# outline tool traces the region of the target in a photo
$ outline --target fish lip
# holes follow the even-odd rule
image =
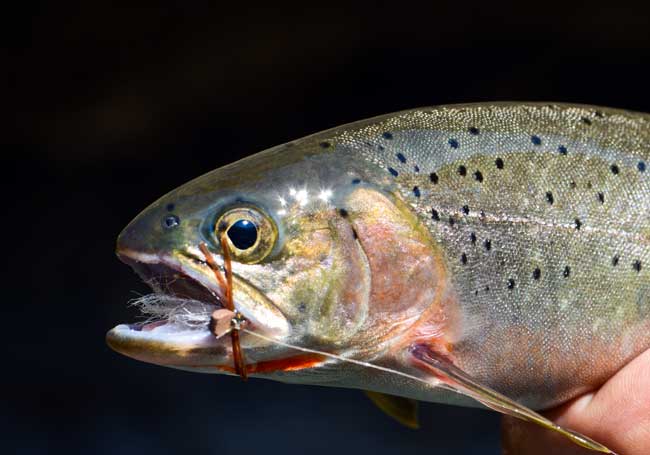
[[[209,330],[207,323],[204,328],[182,328],[168,324],[162,324],[161,329],[151,327],[152,323],[118,324],[106,334],[106,343],[115,351],[138,360],[173,367],[191,367],[198,364],[207,364],[232,363],[232,346],[229,337],[216,338]],[[221,307],[225,298],[224,291],[216,280],[210,280],[211,271],[205,262],[190,254],[183,253],[175,255],[145,253],[127,249],[118,249],[117,254],[120,260],[133,268],[140,277],[157,293],[164,293],[170,289],[172,294],[201,301],[205,303],[214,303],[215,310]],[[247,328],[274,337],[283,337],[289,332],[289,326],[284,315],[273,305],[284,321],[279,321],[276,317],[269,326],[254,311],[235,299],[234,305],[247,321]],[[189,293],[185,295],[165,286],[174,286],[173,282],[164,281],[175,273],[180,274],[180,279],[190,285]],[[158,267],[163,274],[159,277],[150,276]],[[242,342],[242,347],[247,349],[245,333]],[[249,340],[254,345],[259,343],[259,339]],[[162,280],[163,288],[155,280]]]

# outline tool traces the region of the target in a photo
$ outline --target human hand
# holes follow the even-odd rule
[[[577,398],[559,407],[542,413],[547,417],[564,427],[580,432],[603,444],[620,455],[650,454],[650,349],[629,363],[599,389],[593,392]],[[502,421],[502,434],[501,439],[504,455],[531,454],[586,455],[595,453],[571,443],[559,434],[530,423],[505,415]]]

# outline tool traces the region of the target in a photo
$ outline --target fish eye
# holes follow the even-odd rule
[[[256,208],[246,206],[229,209],[220,216],[215,224],[214,233],[218,244],[221,242],[221,238],[225,236],[229,249],[236,260],[246,263],[256,263],[262,261],[272,250],[277,238],[277,229],[270,217]]]

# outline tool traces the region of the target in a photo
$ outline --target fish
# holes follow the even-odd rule
[[[538,413],[596,389],[650,345],[650,115],[596,106],[555,103],[477,103],[418,108],[351,123],[280,145],[209,172],[166,194],[139,214],[118,236],[116,252],[121,260],[132,267],[155,292],[135,302],[150,320],[134,324],[120,324],[107,333],[107,342],[115,351],[141,361],[196,372],[235,375],[232,341],[209,331],[213,311],[224,308],[227,292],[218,282],[201,248],[203,244],[223,269],[225,252],[231,257],[232,302],[245,327],[237,326],[246,375],[293,383],[362,389],[381,408],[406,425],[417,427],[417,401],[484,407],[544,426],[591,450],[613,453],[602,444],[553,423]]]

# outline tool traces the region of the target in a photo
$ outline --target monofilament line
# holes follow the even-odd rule
[[[308,353],[316,354],[333,359],[342,361],[360,366],[385,372],[406,378],[435,387],[432,383],[412,375],[389,368],[377,365],[367,362],[348,358],[338,355],[322,351],[296,346],[285,342],[279,341],[244,328],[241,329],[241,331],[275,344],[289,348]],[[452,389],[441,383],[440,386],[448,390],[452,390],[458,393],[458,390]]]

